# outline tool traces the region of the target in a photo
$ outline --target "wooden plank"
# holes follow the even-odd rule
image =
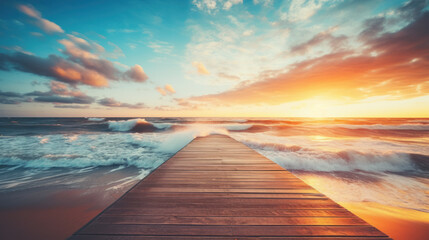
[[[291,237],[284,236],[280,237],[232,237],[200,236],[187,236],[183,237],[179,236],[160,236],[126,235],[75,235],[72,239],[79,240],[281,240],[297,239],[302,240],[320,240],[320,237],[299,237],[295,236]],[[391,238],[383,237],[358,237],[343,236],[339,237],[323,237],[323,240],[338,240],[342,239],[347,240],[388,240]]]
[[[219,225],[181,225],[159,224],[110,224],[94,223],[81,230],[82,234],[120,234],[124,235],[128,234],[172,236],[242,236],[240,237],[249,236],[253,237],[258,236],[343,236],[377,236],[384,237],[385,235],[371,226],[293,226],[289,225],[277,226],[253,226]]]
[[[251,149],[229,137],[220,135],[211,135],[203,138],[197,138],[135,186],[126,194],[72,236],[71,239],[113,239],[275,239],[356,239],[389,239],[386,235],[379,231],[311,187],[295,176]]]
[[[220,208],[216,209],[200,208],[161,208],[143,208],[129,209],[113,208],[113,207],[106,210],[103,214],[114,215],[162,215],[185,216],[248,216],[252,217],[273,216],[282,216],[305,217],[336,217],[355,216],[344,208],[326,209],[284,209],[262,208]]]
[[[257,198],[264,199],[268,198],[271,199],[278,198],[285,199],[289,199],[318,198],[325,198],[327,197],[319,193],[295,193],[275,194],[267,193],[269,194],[261,193],[227,193],[223,192],[219,193],[202,193],[198,194],[190,193],[167,193],[161,192],[163,193],[143,192],[131,192],[127,194],[127,199],[141,199],[142,201],[148,198],[169,198],[167,199],[176,198],[184,198],[193,199],[212,198],[216,199],[223,198]]]
[[[104,215],[97,219],[97,223],[112,224],[176,224],[197,225],[201,225],[202,223],[212,225],[368,225],[367,223],[360,219],[352,217],[347,218],[311,217],[257,217],[259,218],[251,217],[224,217],[226,216],[218,217],[212,216],[208,217],[194,216],[182,216],[160,215],[155,216],[149,215]]]
[[[159,187],[140,187],[139,189],[133,190],[137,192],[141,191],[150,192],[173,192],[177,193],[180,192],[185,193],[183,192],[194,193],[208,193],[206,192],[217,193],[221,192],[230,193],[319,193],[315,190],[310,188],[301,188],[279,189],[268,189],[264,188],[254,189],[243,188],[243,189],[236,188],[232,189],[228,188],[203,188],[205,187],[198,188],[194,187],[182,188],[167,187],[163,188]]]

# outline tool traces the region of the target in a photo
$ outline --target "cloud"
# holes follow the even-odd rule
[[[224,10],[229,10],[233,5],[242,4],[243,2],[243,0],[226,0],[228,1],[224,2],[223,7]]]
[[[38,32],[30,32],[31,35],[37,37],[43,37],[43,34]]]
[[[134,109],[139,109],[147,107],[144,105],[146,104],[140,103],[133,104],[123,103],[118,101],[112,98],[103,98],[98,101],[98,104],[109,107],[127,108]]]
[[[107,32],[110,33],[134,33],[139,32],[138,30],[134,29],[107,29]]]
[[[165,90],[169,93],[173,94],[177,92],[175,90],[170,84],[166,84],[165,86]]]
[[[156,89],[162,96],[166,96],[167,94],[166,90],[163,89],[165,88],[160,87],[156,87]]]
[[[143,82],[147,80],[149,78],[140,65],[136,64],[124,73],[125,78],[134,81],[139,82]]]
[[[225,79],[237,81],[240,80],[240,77],[233,75],[231,75],[223,73],[219,73],[218,75],[220,78],[224,78]]]
[[[39,91],[35,91],[23,94],[19,93],[11,92],[4,92],[0,91],[0,103],[5,104],[19,104],[23,102],[38,102],[60,104],[90,104],[94,102],[94,98],[88,96],[76,88],[71,90],[66,84],[59,82],[51,81],[49,86],[50,90],[45,92]]]
[[[192,64],[196,69],[198,74],[203,75],[209,75],[210,73],[206,68],[203,63],[197,62],[193,62]]]
[[[0,69],[7,70],[11,67],[16,70],[53,78],[58,81],[64,82],[73,85],[81,84],[88,85],[95,87],[101,87],[108,86],[110,80],[120,81],[121,80],[141,82],[147,81],[148,77],[141,66],[137,65],[133,66],[127,71],[123,72],[117,69],[113,62],[102,58],[95,52],[104,51],[104,48],[93,42],[90,42],[74,35],[68,34],[69,39],[62,39],[57,41],[66,48],[61,52],[68,58],[65,58],[52,54],[45,58],[38,57],[24,51],[14,48],[17,52],[10,54],[0,53]]]
[[[220,8],[227,11],[231,9],[231,7],[235,5],[242,4],[244,0],[193,0],[192,3],[198,10],[212,14],[218,12]]]
[[[50,84],[50,88],[52,93],[54,94],[66,96],[73,96],[77,97],[81,96],[85,96],[85,94],[77,89],[69,89],[69,88],[66,84],[59,82],[55,81],[51,81]]]
[[[205,78],[200,77],[201,74],[195,74],[195,69],[198,65],[194,64],[184,65],[184,70],[187,74],[186,78],[191,79],[202,84],[223,85],[231,86],[231,80],[224,78],[219,78],[218,75],[222,73],[233,76],[239,76],[242,81],[254,79],[263,71],[280,67],[293,60],[290,59],[279,61],[279,55],[286,50],[291,30],[287,27],[283,26],[277,26],[273,27],[269,21],[260,21],[259,18],[247,16],[239,16],[237,17],[219,18],[210,22],[209,24],[204,24],[196,22],[191,22],[188,28],[191,32],[191,40],[186,46],[185,56],[187,61],[201,63],[211,75],[206,74]],[[243,38],[243,33],[257,27],[258,30]],[[204,73],[204,69],[200,72]]]
[[[76,63],[68,61],[65,59],[55,55],[50,55],[46,58],[43,58],[18,52],[10,55],[0,53],[0,66],[8,64],[12,65],[17,70],[43,76],[51,77],[59,81],[71,84],[83,84],[97,87],[108,86],[108,80],[101,74],[93,70],[84,68],[84,67]]]
[[[11,105],[15,104],[19,104],[22,102],[19,100],[11,98],[3,97],[0,96],[0,104],[11,104]]]
[[[2,46],[2,48],[10,51],[14,51],[23,53],[29,55],[35,55],[32,52],[26,51],[21,47],[19,46],[14,46],[10,47]]]
[[[67,34],[67,35],[74,43],[78,44],[81,48],[85,48],[90,49],[91,47],[90,43],[84,39],[82,38],[77,37],[71,34]]]
[[[167,42],[160,41],[156,40],[157,41],[150,42],[147,46],[152,49],[156,53],[167,54],[171,54],[174,48],[174,46],[173,46]]]
[[[72,104],[91,104],[96,100],[92,97],[88,96],[84,93],[77,89],[78,88],[70,89],[66,84],[59,82],[55,81],[51,81],[49,86],[51,91],[44,92],[36,91],[25,94],[25,96],[30,96],[35,97],[32,101],[39,102],[59,103]]]
[[[13,92],[4,92],[0,90],[0,96],[3,97],[22,97],[22,94],[17,93]]]
[[[387,20],[383,17],[374,17],[376,18],[367,19],[364,23],[364,30],[359,34],[359,38],[364,41],[370,40],[370,39],[378,37],[383,31],[384,29],[384,25],[386,21]]]
[[[194,5],[200,10],[205,11],[209,13],[212,13],[214,9],[215,10],[217,5],[217,1],[215,0],[193,0],[192,3]]]
[[[109,45],[115,48],[113,50],[112,52],[106,52],[102,55],[109,58],[111,58],[116,59],[120,57],[124,57],[125,56],[121,48],[115,44],[111,42],[108,42]]]
[[[176,93],[175,89],[169,84],[166,84],[165,87],[156,87],[156,89],[160,94],[164,96],[169,95]]]
[[[189,98],[184,100],[191,102],[210,103],[223,105],[244,104],[268,104],[272,105],[318,97],[340,99],[347,101],[356,101],[376,96],[388,99],[402,99],[426,95],[429,91],[429,28],[429,12],[425,12],[420,18],[396,32],[388,32],[364,42],[363,52],[348,50],[330,53],[290,65],[287,69],[281,69],[266,76],[261,75],[261,80],[253,83],[243,83],[232,89],[218,94],[212,94]]]
[[[422,10],[426,8],[429,4],[429,1],[427,0],[411,0],[398,9],[398,12],[401,16],[402,17],[409,20],[413,20],[421,16],[421,15],[423,11]]]
[[[200,109],[200,107],[201,103],[190,101],[186,99],[182,99],[176,98],[177,99],[173,99],[177,102],[178,105],[184,109],[192,110],[196,110]]]
[[[24,102],[23,96],[22,94],[13,92],[4,92],[0,90],[0,104],[20,104],[23,100]]]
[[[336,28],[331,28],[327,30],[317,34],[307,41],[297,45],[293,46],[288,53],[288,54],[295,55],[302,55],[306,54],[313,48],[317,46],[319,46],[323,43],[328,43],[333,50],[334,48],[334,51],[338,51],[348,38],[345,35],[335,36],[332,35],[332,32],[334,32]]]
[[[63,51],[63,53],[73,58],[78,59],[89,58],[93,59],[97,59],[99,57],[87,50],[85,50],[80,47],[76,46],[76,44],[75,43],[71,41],[66,39],[62,39],[62,40],[57,41],[65,47],[65,51]]]
[[[250,36],[254,34],[254,30],[247,30],[243,32],[243,36]]]
[[[322,7],[323,3],[327,1],[328,0],[292,0],[291,5],[290,3],[289,11],[287,15],[287,19],[291,22],[303,21],[308,19],[311,17]]]
[[[64,104],[58,104],[54,105],[55,108],[59,108],[74,109],[87,109],[90,107],[87,105],[78,105],[70,104],[72,105]]]
[[[99,73],[105,77],[114,80],[118,80],[120,73],[120,71],[115,68],[113,63],[109,61],[104,59],[100,59],[95,53],[90,52],[94,47],[94,45],[89,44],[86,40],[79,38],[70,35],[72,40],[63,39],[58,42],[65,46],[66,50],[62,52],[66,55],[73,61],[81,65],[87,69],[93,70]]]
[[[53,95],[55,96],[40,96],[33,99],[36,102],[41,102],[58,103],[77,104],[89,104],[94,102],[94,99],[90,97],[86,96],[68,97],[61,96],[57,96]]]
[[[260,4],[262,4],[267,7],[268,6],[272,6],[273,2],[273,0],[253,0],[253,2],[255,5]]]
[[[59,25],[55,24],[55,23],[43,18],[42,17],[41,13],[38,11],[33,7],[29,5],[18,5],[18,9],[23,13],[30,17],[34,20],[34,24],[40,28],[47,33],[64,33],[64,31]]]

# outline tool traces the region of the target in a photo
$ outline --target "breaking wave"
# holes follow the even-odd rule
[[[173,154],[192,140],[196,134],[184,131],[176,133],[162,134],[149,133],[145,134],[134,133],[110,134],[51,135],[37,136],[24,136],[6,137],[0,138],[0,165],[13,167],[36,168],[80,168],[104,166],[118,165],[127,166],[133,166],[146,169],[153,169],[169,158]]]
[[[214,134],[229,134],[227,128],[234,129],[239,129],[235,126],[224,126],[196,125],[191,128],[186,128],[180,131],[156,132],[138,132],[150,128],[163,129],[171,125],[164,125],[152,124],[142,119],[134,119],[125,121],[109,121],[109,128],[113,129],[124,133],[118,134],[99,133],[93,134],[61,134],[26,136],[5,136],[0,138],[0,166],[10,167],[11,171],[17,167],[49,169],[50,168],[80,168],[119,165],[120,166],[133,166],[145,169],[152,169],[158,166],[169,158],[176,152],[185,146],[196,137]]]
[[[151,132],[159,130],[163,130],[167,129],[171,127],[171,124],[165,123],[151,123],[147,121],[144,119],[129,119],[131,120],[113,121],[108,121],[108,126],[110,130],[120,132],[126,132],[130,131],[137,132]]]
[[[274,141],[270,142],[256,139],[249,139],[239,135],[236,139],[242,142],[285,168],[289,170],[318,171],[325,172],[346,171],[348,172],[357,170],[371,172],[396,172],[419,171],[423,171],[427,170],[429,163],[429,156],[421,154],[397,151],[391,149],[387,151],[376,150],[372,151],[364,152],[356,150],[352,146],[336,149],[330,149],[325,146],[326,150],[316,145],[308,145],[302,142],[300,145],[279,143]]]

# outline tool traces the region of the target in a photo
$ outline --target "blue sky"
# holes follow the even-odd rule
[[[277,1],[216,0],[164,1],[2,1],[0,23],[0,116],[7,116],[318,116],[404,116],[404,110],[410,111],[410,107],[428,100],[428,79],[425,71],[427,51],[408,56],[409,49],[396,55],[401,56],[397,62],[385,62],[393,57],[378,43],[400,36],[406,31],[423,32],[416,27],[426,20],[428,1],[303,0]],[[343,64],[347,67],[345,59],[353,58],[358,77],[345,72],[340,76],[334,76],[325,63],[335,57],[335,64]],[[381,74],[367,77],[369,73],[410,63],[394,77]],[[317,79],[302,74],[304,69],[324,65]],[[356,63],[365,57],[371,57],[377,69],[362,68]],[[414,107],[410,116],[428,116],[427,110]],[[413,39],[404,39],[406,45],[414,46]],[[424,33],[418,37],[424,41],[428,35]],[[397,44],[387,41],[386,48]]]

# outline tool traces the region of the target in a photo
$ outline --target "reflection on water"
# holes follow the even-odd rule
[[[343,206],[375,227],[389,235],[392,238],[396,240],[406,240],[410,239],[417,240],[426,240],[429,235],[429,213],[403,208],[398,208],[370,202],[350,203],[338,202]]]

